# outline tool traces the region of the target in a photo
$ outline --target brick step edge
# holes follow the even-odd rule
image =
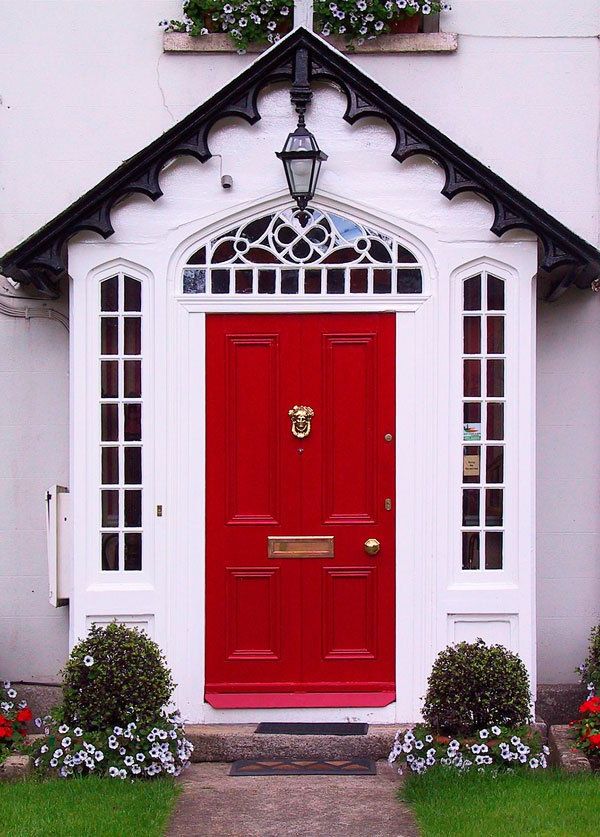
[[[592,772],[592,767],[590,761],[582,751],[576,748],[572,728],[568,725],[552,725],[549,730],[548,743],[551,751],[550,755],[551,763],[569,773]]]

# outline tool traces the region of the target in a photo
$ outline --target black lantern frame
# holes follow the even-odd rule
[[[305,126],[303,114],[300,114],[297,128],[289,134],[281,152],[276,152],[276,156],[282,160],[290,193],[298,205],[301,211],[305,211],[309,201],[313,198],[316,190],[322,162],[328,159],[328,155],[321,151],[315,137]]]

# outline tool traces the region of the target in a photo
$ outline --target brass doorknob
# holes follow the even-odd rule
[[[364,546],[365,552],[369,555],[375,555],[379,553],[380,549],[380,542],[375,538],[370,538],[365,541]]]

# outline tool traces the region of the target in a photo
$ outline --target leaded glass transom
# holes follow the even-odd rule
[[[413,294],[422,292],[422,269],[415,255],[393,237],[336,213],[314,208],[303,212],[290,208],[244,222],[206,242],[192,255],[183,271],[183,294],[239,295],[288,294],[308,295],[321,294]]]

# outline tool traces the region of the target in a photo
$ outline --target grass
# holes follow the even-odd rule
[[[554,770],[502,774],[497,777],[479,773],[459,774],[443,769],[435,769],[421,776],[409,775],[400,793],[403,800],[410,803],[424,837],[454,837],[524,837],[529,834],[539,837],[588,837],[600,834],[600,775],[581,774],[569,776]]]
[[[145,782],[125,783],[117,779],[91,777],[44,781],[33,779],[12,783],[0,783],[0,837],[123,837],[162,837],[170,814],[179,791],[172,780],[161,779]]]

